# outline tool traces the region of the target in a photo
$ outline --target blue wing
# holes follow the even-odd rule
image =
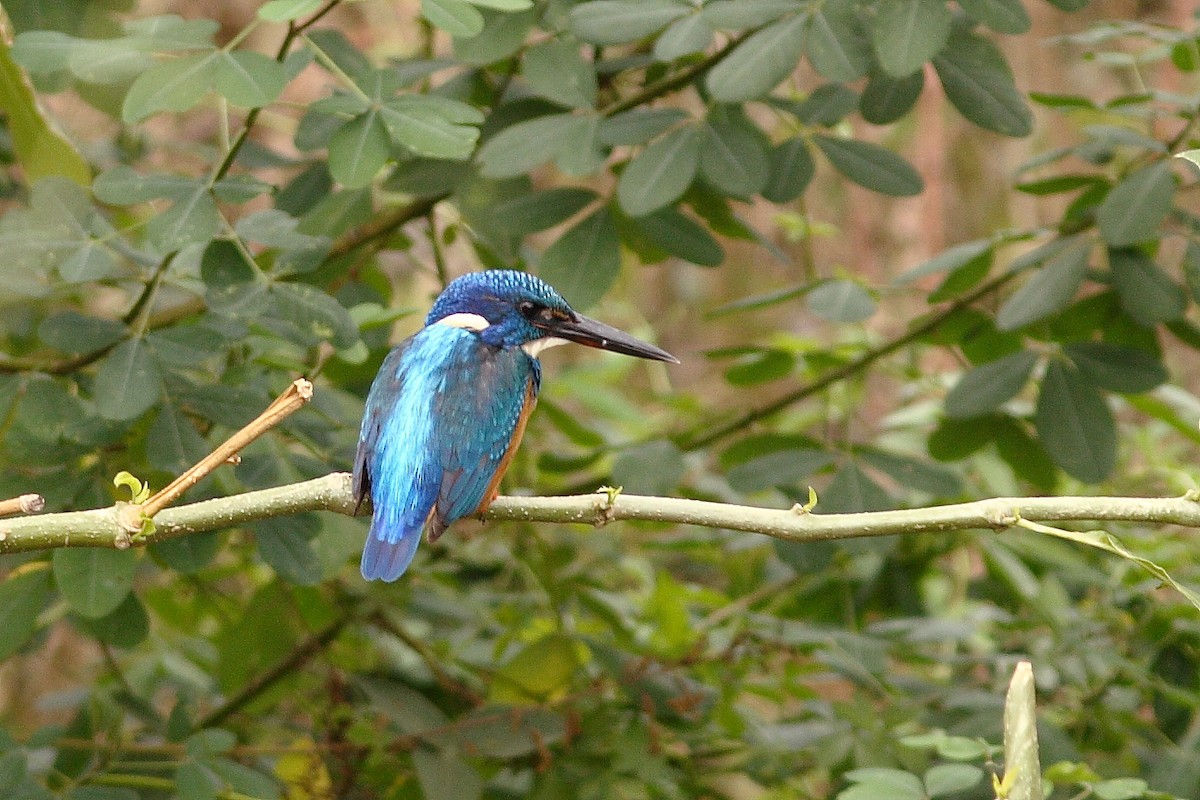
[[[355,461],[353,487],[359,504],[369,494],[375,511],[360,567],[365,578],[394,581],[410,564],[427,523],[433,539],[454,521],[489,501],[533,402],[540,376],[537,362],[520,350],[503,350],[487,346],[471,331],[438,324],[427,327],[388,354],[369,392]]]

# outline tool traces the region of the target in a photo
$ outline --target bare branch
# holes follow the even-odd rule
[[[30,514],[42,512],[45,506],[45,499],[40,495],[31,493],[0,501],[0,516],[6,516],[16,514]]]

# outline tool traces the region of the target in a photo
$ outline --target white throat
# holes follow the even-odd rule
[[[486,318],[480,315],[471,313],[455,313],[439,319],[435,324],[443,325],[471,330],[475,332],[479,332],[489,327],[489,323]]]
[[[545,337],[522,344],[522,349],[531,357],[537,358],[542,351],[549,348],[569,343],[568,340],[555,337]]]

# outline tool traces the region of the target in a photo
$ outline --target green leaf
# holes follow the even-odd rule
[[[334,178],[346,186],[352,188],[365,186],[371,182],[386,162],[390,154],[390,138],[379,111],[372,110],[354,118],[342,126],[334,133],[329,142],[329,169]]]
[[[1133,394],[1147,392],[1167,381],[1168,375],[1166,368],[1156,356],[1142,349],[1106,342],[1075,342],[1064,346],[1064,351],[1079,369],[1081,375],[1095,386],[1109,391]]]
[[[149,616],[145,607],[135,594],[129,593],[117,608],[110,613],[95,619],[79,616],[73,619],[74,624],[84,632],[107,644],[127,649],[132,648],[144,641],[149,634]]]
[[[704,226],[674,208],[666,208],[634,220],[638,228],[657,246],[668,253],[700,266],[714,267],[720,265],[724,258],[724,249]]]
[[[875,300],[865,288],[855,281],[842,279],[824,281],[810,292],[805,298],[806,306],[813,314],[833,322],[852,323],[860,322],[872,316],[876,309]]]
[[[1175,182],[1168,162],[1163,160],[1129,174],[1109,191],[1096,213],[1096,222],[1103,237],[1108,244],[1115,247],[1133,245],[1156,238],[1160,226],[1170,210],[1174,194]]]
[[[996,326],[1002,331],[1016,330],[1060,311],[1073,300],[1086,277],[1091,245],[1090,240],[1084,240],[1057,254],[1036,272],[1001,306],[996,318]]]
[[[1141,250],[1133,249],[1112,250],[1108,254],[1113,284],[1123,309],[1136,321],[1147,328],[1179,318],[1187,308],[1187,297],[1183,288],[1175,282]]]
[[[479,800],[483,793],[483,781],[478,772],[453,749],[433,749],[422,746],[412,752],[412,761],[421,790],[421,796],[430,800]]]
[[[623,210],[631,216],[642,216],[653,212],[677,200],[693,181],[699,167],[701,146],[704,138],[703,131],[695,125],[686,125],[673,130],[651,144],[640,153],[627,165],[618,182],[617,196]]]
[[[175,403],[170,400],[163,402],[147,434],[146,447],[146,459],[151,466],[172,474],[180,474],[204,456],[209,449],[190,419],[183,414]]]
[[[302,515],[285,518],[273,518],[260,521],[254,524],[255,538],[259,556],[286,581],[301,585],[314,585],[322,580],[323,574],[321,562],[309,539],[318,530],[319,521],[312,515]]]
[[[728,195],[745,199],[760,191],[768,180],[769,164],[765,136],[737,109],[718,105],[710,113],[705,126],[705,140],[701,147],[700,168],[701,174],[710,185]]]
[[[282,64],[262,54],[251,51],[240,51],[232,52],[220,51],[213,68],[213,80],[215,91],[234,105],[249,108],[259,108],[274,102],[282,92],[288,81],[288,77]]]
[[[144,339],[137,338],[126,341],[116,347],[102,362],[96,375],[93,391],[97,412],[103,418],[113,420],[130,420],[139,416],[157,403],[162,391],[162,381],[157,364],[149,350]]]
[[[1093,788],[1096,796],[1102,800],[1134,800],[1147,794],[1149,787],[1146,781],[1138,778],[1117,778],[1097,782]]]
[[[533,46],[526,51],[523,62],[522,73],[534,92],[552,101],[569,107],[585,109],[595,106],[597,91],[597,81],[595,69],[591,62],[582,57],[579,41],[567,37],[549,40]]]
[[[760,98],[785,79],[795,68],[804,51],[807,16],[797,15],[779,21],[753,34],[708,72],[705,80],[709,93],[718,102],[735,103]]]
[[[479,136],[477,125],[483,119],[473,107],[454,101],[418,95],[406,95],[389,101],[380,108],[380,120],[392,141],[424,157],[458,160],[465,160],[471,156]]]
[[[815,173],[815,164],[804,137],[797,136],[783,141],[773,147],[768,156],[768,179],[761,191],[762,198],[775,203],[787,203],[800,196],[811,181]]]
[[[125,97],[122,110],[122,118],[127,123],[137,123],[156,113],[164,111],[177,112],[186,111],[198,104],[212,87],[217,64],[222,51],[214,50],[210,52],[186,56],[157,64],[144,72],[132,83]]]
[[[570,304],[578,308],[587,308],[599,300],[607,291],[615,280],[620,270],[620,244],[615,222],[609,209],[606,205],[587,217],[569,230],[545,251],[539,265],[538,275],[557,288]]]
[[[928,275],[944,272],[952,274],[986,256],[990,262],[995,246],[991,239],[979,239],[953,246],[927,261],[903,273],[894,282],[902,285]]]
[[[1032,129],[1032,115],[1022,95],[1015,85],[1008,65],[999,49],[988,40],[968,32],[955,32],[933,63],[948,99],[963,116],[976,125],[1007,136],[1018,137],[1028,136]]]
[[[994,410],[1017,395],[1025,385],[1038,358],[1035,353],[1022,350],[977,367],[964,374],[946,397],[944,406],[948,417],[960,419],[981,416]]]
[[[534,11],[511,13],[503,13],[484,11],[485,25],[478,35],[467,38],[454,38],[454,55],[461,61],[467,64],[482,66],[495,63],[516,53],[524,43],[538,18],[538,14]]]
[[[727,479],[731,487],[742,493],[750,493],[774,487],[799,487],[812,475],[834,463],[834,456],[826,451],[811,449],[783,449],[758,456],[736,466],[729,471]]]
[[[270,0],[258,8],[257,14],[260,19],[270,22],[279,22],[292,21],[317,11],[322,5],[324,0]]]
[[[873,61],[871,45],[860,24],[855,0],[827,0],[811,15],[807,39],[807,55],[814,68],[823,76],[832,81],[846,83],[855,81],[867,73]]]
[[[939,764],[926,771],[924,777],[924,782],[927,794],[931,797],[960,793],[978,785],[984,776],[983,770],[972,764]]]
[[[14,62],[6,37],[0,44],[0,109],[3,113],[11,142],[11,148],[23,170],[25,180],[31,183],[48,176],[63,176],[82,186],[90,185],[92,175],[91,168],[72,144],[54,129],[42,114],[27,78]]]
[[[924,788],[917,776],[902,770],[887,768],[872,767],[851,770],[845,773],[845,778],[853,782],[853,786],[838,795],[839,800],[867,800],[878,797],[893,800],[921,800],[925,797]]]
[[[172,538],[152,543],[149,548],[150,555],[157,561],[171,569],[184,574],[196,573],[211,564],[222,544],[223,538],[220,532],[207,532]]]
[[[106,244],[98,241],[90,241],[66,257],[58,266],[58,271],[63,280],[70,283],[76,283],[97,280],[118,275],[122,272],[114,256]]]
[[[555,158],[573,132],[576,118],[572,115],[564,113],[535,118],[514,124],[501,131],[483,144],[478,153],[481,174],[486,177],[498,179],[513,177],[529,171],[539,165]]]
[[[691,117],[685,111],[672,108],[638,108],[601,119],[597,133],[599,143],[612,146],[643,144]]]
[[[113,205],[124,206],[132,205],[163,197],[177,199],[188,195],[195,191],[197,186],[207,186],[204,182],[184,176],[165,173],[138,173],[127,165],[118,165],[102,173],[96,177],[92,188],[96,198],[102,202]]]
[[[54,595],[50,582],[51,570],[38,567],[28,567],[9,574],[0,584],[0,661],[6,659],[21,648],[35,634],[37,617]]]
[[[1035,423],[1039,438],[1050,456],[1065,472],[1083,482],[1096,483],[1109,476],[1115,464],[1117,441],[1115,423],[1111,412],[1100,393],[1074,367],[1059,361],[1051,361],[1043,379],[1035,416]]]
[[[871,26],[873,43],[881,66],[885,72],[897,78],[909,76],[921,69],[926,62],[942,50],[948,40],[952,16],[945,0],[891,0],[880,5]]]
[[[514,236],[523,236],[552,227],[570,218],[599,197],[592,189],[573,187],[558,187],[501,200],[493,208],[497,225]]]
[[[46,317],[39,325],[37,330],[39,339],[49,346],[66,353],[79,353],[92,352],[115,343],[128,333],[126,326],[119,321],[86,316],[73,311],[62,311]]]
[[[654,496],[669,495],[676,490],[686,471],[682,452],[669,440],[656,440],[632,446],[622,451],[613,463],[612,472],[612,481],[628,493]]]
[[[298,341],[307,344],[315,344],[327,340],[338,350],[348,349],[359,340],[358,330],[348,312],[335,298],[311,285],[290,282],[272,285],[270,292],[270,316],[293,326]]]
[[[119,607],[130,592],[138,558],[133,550],[90,548],[61,548],[54,551],[52,557],[53,570],[56,583],[72,611],[86,618],[97,619],[107,616]]]
[[[661,30],[673,21],[690,12],[688,6],[669,0],[598,0],[577,5],[570,11],[569,28],[579,38],[590,43],[603,45],[621,44],[643,38]]]
[[[188,194],[180,196],[171,207],[151,220],[146,229],[147,235],[158,247],[167,252],[180,249],[186,245],[208,241],[214,237],[221,223],[221,218],[210,189],[203,182],[194,182]]]
[[[712,28],[719,30],[741,30],[760,27],[774,21],[785,14],[803,10],[803,4],[797,0],[712,0],[702,5],[701,14]]]
[[[463,0],[421,0],[421,15],[434,26],[456,37],[470,37],[478,35],[484,28],[484,17],[478,9]]]
[[[1021,0],[958,0],[960,7],[970,16],[997,32],[1012,35],[1023,34],[1031,29],[1031,20]]]
[[[655,41],[653,53],[659,61],[670,61],[690,54],[703,52],[711,43],[714,32],[703,13],[694,13],[674,21]]]
[[[876,125],[884,125],[892,123],[904,116],[915,104],[924,86],[924,72],[919,70],[905,77],[895,78],[881,72],[873,73],[863,91],[859,101],[860,112],[865,120]]]
[[[581,663],[575,642],[567,636],[551,634],[528,645],[502,665],[494,674],[489,699],[495,702],[505,702],[519,704],[548,700],[569,689]]]
[[[835,168],[850,180],[864,187],[888,196],[914,196],[923,190],[923,182],[919,174],[900,156],[878,145],[853,139],[841,139],[817,134],[813,139]]]

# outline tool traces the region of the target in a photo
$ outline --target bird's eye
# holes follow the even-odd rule
[[[521,301],[517,307],[520,313],[525,317],[531,319],[537,316],[539,311],[542,307],[531,301]]]

